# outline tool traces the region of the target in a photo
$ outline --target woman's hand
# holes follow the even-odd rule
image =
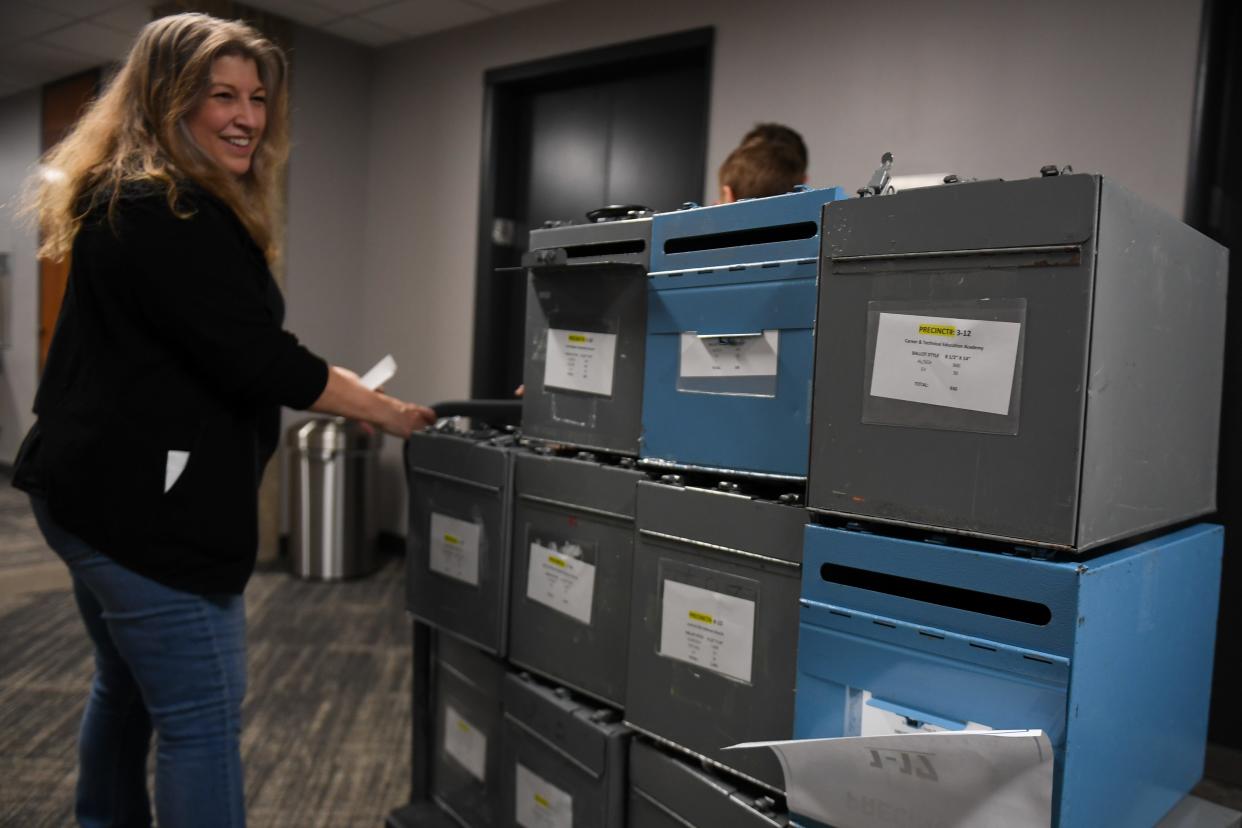
[[[357,374],[340,366],[332,366],[329,372],[328,382],[320,396],[311,407],[313,411],[343,416],[373,424],[384,431],[405,440],[415,431],[420,430],[434,423],[436,416],[433,410],[424,406],[405,402],[378,391],[373,391],[362,385]]]
[[[417,404],[407,403],[377,391],[373,392],[383,400],[390,408],[391,415],[384,420],[374,422],[386,432],[402,439],[408,438],[413,432],[422,430],[435,422],[436,415],[433,409]]]

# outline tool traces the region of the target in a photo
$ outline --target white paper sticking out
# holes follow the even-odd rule
[[[573,828],[572,796],[548,782],[519,763],[516,766],[515,803],[515,822],[524,828]]]
[[[880,313],[870,393],[874,396],[1008,415],[1017,354],[1021,323],[886,313]]]
[[[166,464],[164,486],[164,492],[167,493],[177,481],[184,471],[190,456],[190,452],[179,450],[168,450],[166,456]]]
[[[718,672],[744,682],[751,681],[755,606],[753,601],[719,593],[671,580],[665,580],[663,591],[660,654]]]
[[[898,712],[881,700],[874,698],[870,691],[864,691],[862,695],[861,736],[875,736],[905,734],[922,732],[969,731],[992,731],[990,727],[970,721],[950,724],[942,720],[930,721],[929,717],[912,712]]]
[[[527,596],[533,600],[565,614],[585,624],[590,624],[596,567],[564,553],[537,543],[530,543],[527,589]]]
[[[764,330],[761,336],[701,336],[694,332],[683,332],[680,337],[680,376],[684,378],[776,376],[778,371],[779,330]]]
[[[433,512],[431,516],[429,546],[429,568],[438,573],[475,586],[479,585],[479,551],[481,527],[476,524]]]
[[[375,390],[388,382],[396,373],[397,365],[392,355],[388,354],[360,378],[360,383],[370,390]]]
[[[612,395],[616,334],[563,330],[549,328],[547,336],[547,346],[544,377],[544,387],[579,391],[605,396]]]
[[[838,828],[890,828],[894,825],[954,826],[958,828],[1048,828],[1052,818],[1053,753],[1047,736],[1040,730],[1014,731],[952,731],[901,735],[745,743],[728,749],[770,748],[778,755],[784,770],[789,810]]]

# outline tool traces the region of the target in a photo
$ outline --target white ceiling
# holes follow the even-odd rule
[[[0,0],[0,97],[121,59],[139,29],[150,20],[152,0]],[[554,0],[246,0],[246,4],[369,47],[381,47],[406,39],[467,24],[547,3]]]

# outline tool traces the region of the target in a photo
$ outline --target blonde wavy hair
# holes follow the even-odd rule
[[[190,181],[228,204],[273,265],[278,260],[283,212],[283,176],[288,156],[287,63],[283,52],[247,24],[187,12],[155,20],[143,28],[118,72],[86,110],[68,135],[43,157],[40,171],[31,179],[26,198],[26,211],[36,216],[42,235],[39,257],[61,261],[68,253],[87,213],[106,200],[111,218],[126,184],[153,184],[165,191],[170,209],[184,219],[191,214],[177,202],[181,186]],[[266,126],[247,173],[239,177],[219,166],[193,141],[184,121],[208,94],[213,61],[227,55],[253,60],[267,93]]]

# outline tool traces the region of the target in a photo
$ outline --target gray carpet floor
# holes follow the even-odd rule
[[[410,734],[410,624],[405,614],[402,561],[391,559],[380,572],[361,580],[331,584],[303,582],[282,571],[257,572],[247,591],[249,682],[243,739],[248,819],[251,826],[381,826],[388,811],[408,801]],[[48,570],[59,562],[41,541],[23,496],[0,477],[0,576],[8,584],[0,598],[0,826],[70,826],[76,770],[76,735],[92,671],[91,650],[66,582],[48,589],[44,577],[29,591],[19,588],[23,570]]]

